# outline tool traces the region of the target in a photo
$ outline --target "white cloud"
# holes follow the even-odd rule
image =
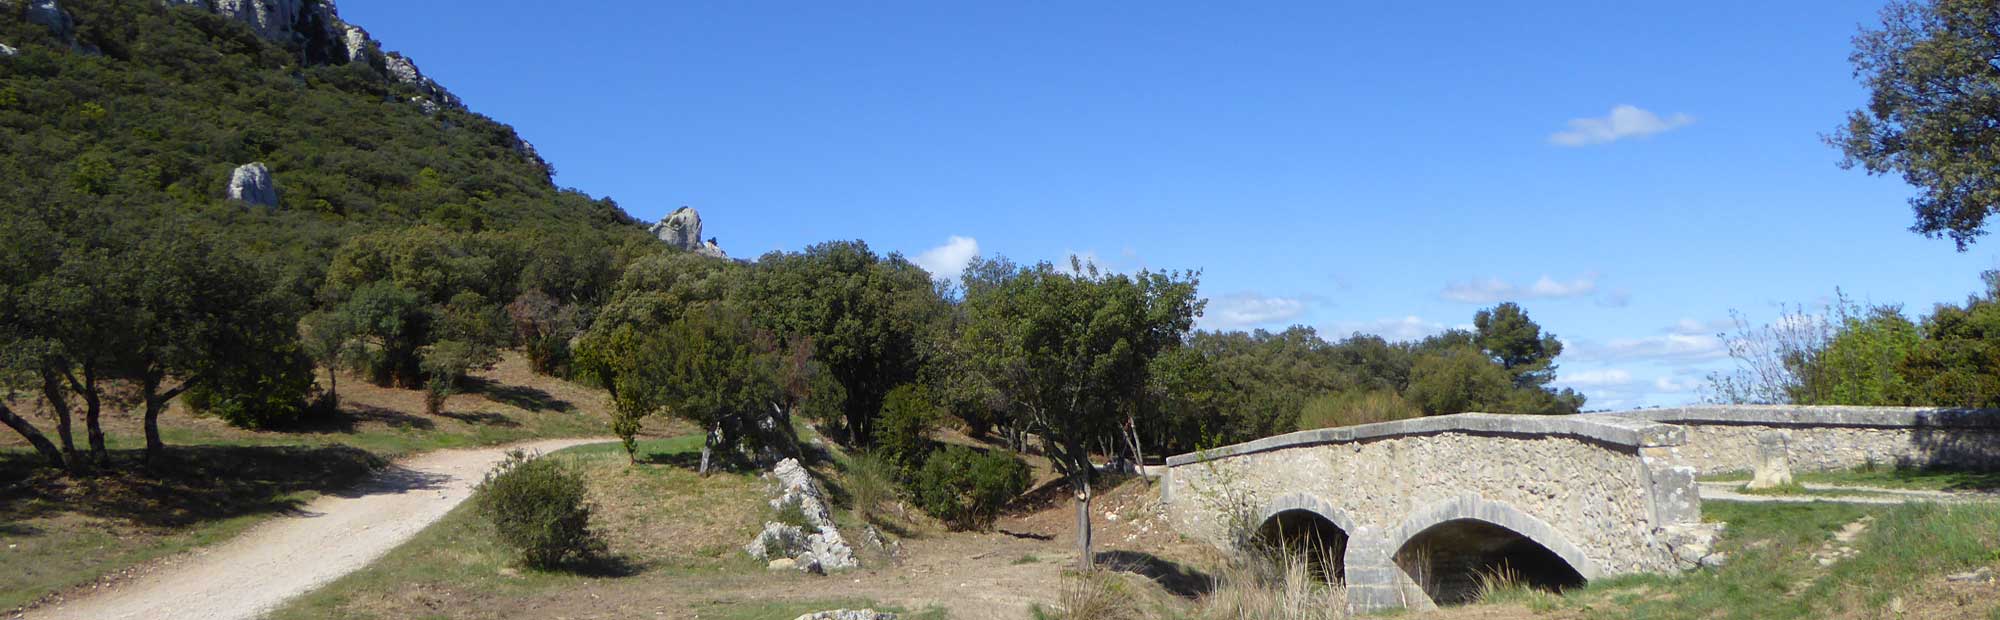
[[[1625,138],[1646,136],[1665,132],[1692,124],[1696,120],[1691,116],[1679,113],[1663,118],[1653,112],[1631,105],[1621,104],[1613,107],[1606,116],[1572,119],[1568,121],[1568,129],[1551,134],[1548,141],[1559,146],[1576,147],[1608,143]]]
[[[1541,298],[1548,299],[1569,298],[1587,296],[1597,291],[1599,274],[1589,273],[1570,280],[1557,280],[1545,274],[1528,285],[1517,285],[1498,278],[1489,278],[1479,281],[1449,283],[1440,294],[1443,299],[1463,303],[1491,303],[1503,301]]]
[[[1667,329],[1667,333],[1680,335],[1695,336],[1712,336],[1726,331],[1734,327],[1733,321],[1726,319],[1718,319],[1703,321],[1690,318],[1683,318]]]
[[[1590,341],[1565,342],[1564,354],[1578,360],[1593,361],[1652,361],[1693,363],[1718,360],[1728,357],[1726,343],[1715,335],[1670,333],[1658,336],[1614,339],[1602,343]]]
[[[1202,328],[1217,330],[1241,329],[1275,323],[1290,321],[1304,314],[1308,306],[1307,300],[1298,298],[1265,296],[1246,292],[1228,295],[1211,300],[1202,319]]]
[[[1706,382],[1698,379],[1669,377],[1657,377],[1653,383],[1654,391],[1664,393],[1689,393],[1694,392],[1702,388]]]
[[[1622,369],[1604,369],[1600,370],[1589,370],[1565,373],[1559,375],[1557,383],[1565,386],[1579,388],[1622,386],[1631,383],[1633,378],[1630,372]]]
[[[1354,333],[1370,334],[1379,336],[1390,341],[1414,341],[1446,331],[1447,326],[1441,323],[1425,320],[1413,315],[1400,318],[1392,318],[1369,321],[1343,321],[1333,323],[1323,335],[1334,340],[1343,339]]]
[[[952,235],[945,244],[927,250],[917,255],[912,262],[929,272],[936,279],[953,279],[958,277],[970,260],[979,254],[979,246],[974,238]]]

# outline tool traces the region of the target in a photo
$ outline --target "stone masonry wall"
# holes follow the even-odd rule
[[[1868,466],[1936,467],[1985,470],[2000,469],[2000,411],[1926,408],[1751,406],[1714,406],[1622,412],[1608,415],[1678,425],[1687,430],[1687,443],[1677,448],[1683,459],[1701,475],[1751,471],[1758,459],[1757,437],[1776,430],[1788,439],[1787,457],[1793,471],[1836,471]]]
[[[1466,414],[1285,435],[1205,454],[1170,458],[1163,494],[1169,514],[1185,534],[1228,546],[1227,506],[1248,506],[1258,521],[1283,508],[1313,509],[1346,530],[1350,538],[1346,561],[1350,603],[1357,611],[1412,604],[1411,583],[1391,561],[1402,543],[1438,522],[1471,517],[1511,529],[1560,554],[1586,578],[1673,569],[1677,567],[1671,527],[1699,522],[1699,506],[1690,469],[1680,466],[1673,450],[1682,442],[1678,429],[1642,422],[1604,418]]]

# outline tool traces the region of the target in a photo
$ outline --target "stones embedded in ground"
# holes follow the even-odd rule
[[[896,620],[897,615],[893,613],[880,612],[870,609],[860,610],[835,610],[810,613],[799,616],[794,620]]]
[[[1784,431],[1772,430],[1757,435],[1757,445],[1758,459],[1755,467],[1753,480],[1745,486],[1749,489],[1768,489],[1794,484],[1789,462],[1789,438]]]
[[[767,476],[777,482],[776,497],[770,501],[771,508],[780,512],[796,506],[807,522],[805,526],[788,525],[774,521],[767,522],[759,537],[744,546],[746,553],[758,559],[775,558],[789,558],[798,570],[821,574],[858,567],[852,548],[840,533],[827,506],[825,492],[809,472],[795,459],[788,458],[778,462]]]
[[[274,207],[278,205],[278,196],[269,170],[262,162],[254,162],[240,166],[233,171],[228,185],[227,194],[229,199],[244,202],[255,206]]]
[[[744,551],[755,559],[789,558],[798,550],[805,547],[806,535],[801,527],[774,522],[767,522],[763,531],[752,541],[744,546]]]
[[[1976,570],[1947,575],[1946,580],[1950,582],[1979,583],[1989,583],[1995,581],[1994,572],[1990,567],[1982,567]]]
[[[1683,571],[1703,567],[1717,567],[1727,561],[1727,555],[1713,551],[1713,545],[1727,524],[1721,523],[1686,523],[1669,525],[1660,529],[1658,537],[1673,551],[1676,562]]]

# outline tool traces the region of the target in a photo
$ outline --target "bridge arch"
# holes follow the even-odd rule
[[[1431,505],[1410,515],[1390,535],[1393,562],[1403,574],[1437,604],[1469,603],[1476,596],[1481,579],[1504,569],[1529,586],[1544,589],[1559,589],[1579,585],[1603,575],[1597,564],[1549,524],[1505,502],[1487,500],[1471,494]]]
[[[1279,547],[1287,553],[1302,553],[1315,576],[1328,583],[1344,583],[1346,579],[1347,554],[1350,543],[1357,530],[1357,524],[1348,513],[1313,495],[1304,493],[1292,493],[1273,499],[1258,515],[1254,542]]]

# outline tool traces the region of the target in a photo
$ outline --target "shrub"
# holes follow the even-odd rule
[[[1395,392],[1386,390],[1370,391],[1351,391],[1322,395],[1307,402],[1299,417],[1298,430],[1304,430],[1348,426],[1420,417],[1423,413],[1421,409],[1405,400]]]
[[[586,561],[604,552],[604,544],[589,528],[591,509],[585,496],[585,483],[581,475],[563,461],[533,456],[515,449],[478,486],[474,504],[477,512],[494,527],[500,539],[515,550],[522,564],[536,568],[554,568],[573,561]]]
[[[934,446],[929,436],[942,419],[942,412],[929,390],[917,385],[904,385],[891,390],[885,398],[879,419],[873,431],[875,451],[907,475],[925,462]]]
[[[867,522],[880,513],[881,507],[896,495],[896,473],[893,466],[885,459],[873,453],[861,453],[855,455],[849,460],[842,478],[857,518]]]
[[[319,400],[313,361],[296,347],[287,347],[252,360],[238,360],[216,371],[212,380],[198,383],[184,394],[185,401],[193,411],[216,416],[232,426],[253,429],[279,428],[303,421],[318,409],[311,405]]]
[[[950,446],[933,454],[916,473],[912,481],[913,492],[919,507],[956,529],[982,529],[990,526],[1006,503],[1025,492],[1030,482],[1029,467],[1017,457],[997,452],[982,453],[963,446]]]

